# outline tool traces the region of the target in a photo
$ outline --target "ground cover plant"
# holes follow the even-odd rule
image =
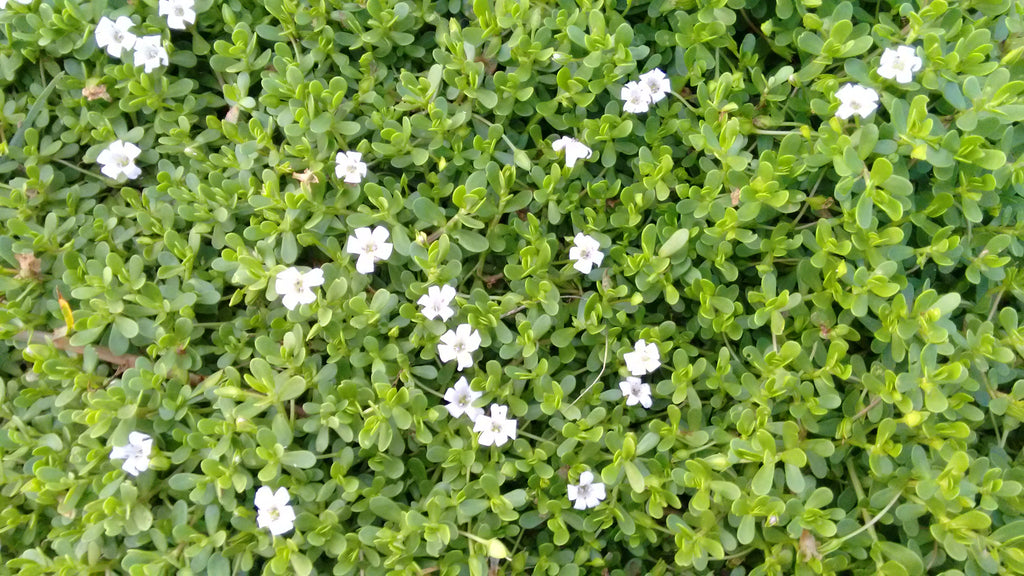
[[[601,0],[309,0],[0,0],[0,566],[9,574],[691,575],[1024,574],[1024,377],[1024,269],[1024,3],[1017,1]]]

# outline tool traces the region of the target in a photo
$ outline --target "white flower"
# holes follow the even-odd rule
[[[637,377],[630,376],[619,383],[620,390],[626,399],[626,405],[631,406],[639,404],[645,409],[650,408],[652,404],[651,389],[649,385],[643,382]]]
[[[129,179],[137,178],[141,173],[141,169],[135,165],[134,161],[141,152],[140,148],[132,143],[116,140],[100,153],[96,161],[102,165],[101,172],[110,178],[117,180],[122,174]]]
[[[605,485],[600,482],[594,482],[594,476],[592,472],[588,471],[584,471],[580,476],[578,485],[567,484],[567,495],[569,500],[574,502],[574,508],[578,510],[582,510],[595,507],[606,497]]]
[[[600,243],[595,239],[582,233],[577,233],[573,240],[574,245],[569,252],[569,258],[574,261],[573,267],[580,272],[584,274],[589,274],[594,266],[600,266],[603,260],[604,255],[600,250]]]
[[[624,111],[632,113],[643,113],[648,111],[650,105],[654,102],[652,92],[646,83],[632,81],[623,86],[621,90],[620,97],[624,103],[623,107]]]
[[[921,58],[917,56],[913,47],[907,46],[901,46],[895,49],[886,48],[882,55],[877,72],[882,78],[893,79],[902,84],[913,82],[913,73],[922,68],[923,62]]]
[[[351,184],[358,184],[367,173],[367,165],[361,161],[361,153],[357,152],[349,151],[347,152],[338,152],[336,158],[336,176]]]
[[[145,73],[150,73],[157,68],[169,64],[169,57],[162,43],[162,39],[160,35],[150,35],[137,38],[134,47],[134,66],[144,66]]]
[[[128,444],[124,446],[115,446],[112,450],[110,456],[111,460],[119,460],[123,459],[122,469],[127,473],[133,476],[138,476],[138,474],[147,470],[150,465],[150,457],[153,439],[149,435],[142,433],[133,431],[129,435],[128,440]]]
[[[565,162],[567,167],[572,168],[579,159],[587,159],[591,157],[592,153],[591,149],[576,139],[571,137],[563,136],[552,143],[553,150],[557,152],[564,149],[565,153]]]
[[[171,29],[186,29],[186,23],[191,24],[195,22],[196,14],[194,10],[194,0],[159,0],[158,13],[161,16],[166,16],[168,25]]]
[[[444,399],[448,404],[445,406],[451,417],[456,418],[464,414],[474,421],[483,414],[483,410],[477,407],[471,405],[482,396],[483,392],[473,391],[465,377],[460,377],[458,381],[444,393]]]
[[[282,487],[275,492],[266,486],[257,489],[254,502],[257,509],[257,524],[259,528],[269,528],[272,535],[280,535],[292,530],[294,526],[295,514],[293,508],[289,504],[290,496],[286,488]]]
[[[458,364],[457,369],[461,371],[473,365],[472,353],[480,347],[481,339],[479,331],[475,330],[468,324],[461,324],[454,330],[449,330],[441,336],[438,346],[438,354],[441,361],[447,363],[454,359]]]
[[[516,438],[517,430],[517,420],[507,418],[508,407],[492,404],[490,408],[490,415],[480,414],[474,421],[474,432],[478,433],[478,443],[483,446],[501,446],[511,439]]]
[[[454,311],[450,305],[456,295],[456,289],[448,284],[440,287],[436,286],[430,286],[427,293],[420,297],[417,302],[421,309],[422,314],[429,319],[440,317],[442,321],[446,321],[454,315]]]
[[[662,70],[656,68],[640,76],[640,83],[647,87],[650,94],[651,102],[656,103],[665,98],[665,95],[671,92],[671,85],[670,81]]]
[[[624,356],[627,368],[633,376],[641,376],[656,371],[660,366],[660,353],[656,344],[652,343],[647,343],[644,339],[640,339],[635,344],[633,352],[626,353]]]
[[[275,292],[283,298],[282,303],[288,310],[294,310],[298,305],[314,303],[317,297],[311,288],[323,285],[324,281],[323,271],[319,268],[315,268],[305,273],[300,272],[296,267],[290,267],[277,274],[275,282]]]
[[[389,231],[382,226],[376,226],[372,231],[367,227],[356,228],[353,235],[348,238],[346,249],[348,253],[358,256],[355,267],[358,272],[364,274],[369,274],[373,272],[375,262],[388,259],[392,252],[393,244],[386,242],[389,238]]]
[[[835,96],[840,100],[840,106],[836,112],[836,116],[841,119],[848,119],[852,114],[857,114],[863,118],[867,118],[878,106],[879,95],[874,89],[856,84],[848,83],[835,92]]]
[[[120,16],[115,21],[103,16],[95,28],[95,39],[99,48],[104,48],[111,56],[120,58],[123,50],[131,50],[136,44],[138,37],[130,31],[133,24],[132,20],[127,16]]]

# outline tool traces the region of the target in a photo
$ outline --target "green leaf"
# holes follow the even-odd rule
[[[665,242],[659,250],[658,255],[662,257],[669,257],[687,245],[690,235],[689,229],[678,229]]]
[[[632,461],[627,461],[622,464],[628,481],[633,491],[637,493],[642,493],[645,488],[645,484],[643,476],[638,467]]]
[[[453,230],[452,235],[459,244],[467,250],[471,252],[478,253],[486,251],[489,247],[489,243],[485,237],[478,233],[468,230]]]
[[[276,396],[279,401],[287,401],[299,397],[306,389],[306,383],[305,379],[299,376],[293,376],[282,381],[276,391]]]
[[[766,495],[772,490],[774,479],[774,471],[775,467],[773,462],[767,462],[762,465],[751,481],[751,490],[758,495]]]
[[[304,469],[312,468],[316,463],[316,458],[314,454],[308,451],[302,450],[298,451],[286,452],[281,456],[280,461],[282,465],[291,466]]]

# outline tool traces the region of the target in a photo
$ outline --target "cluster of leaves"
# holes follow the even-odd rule
[[[149,1],[34,0],[0,9],[0,336],[0,559],[9,573],[245,574],[732,574],[978,575],[1024,573],[1024,378],[1024,269],[1024,74],[1024,9],[1020,1],[653,0],[647,1],[407,0],[198,0],[194,27],[172,34]],[[415,303],[431,284],[457,288],[457,323],[469,323],[483,335],[475,366],[464,373],[487,402],[507,404],[521,435],[504,447],[478,447],[469,424],[448,417],[438,396],[460,376],[435,356],[444,323],[423,318]],[[101,15],[131,15],[139,33],[162,34],[171,63],[151,73],[107,57],[91,37]],[[627,373],[622,358],[639,338],[659,345],[651,409],[625,406],[617,384]],[[343,242],[355,227],[388,227],[395,251],[371,276],[358,274]],[[292,265],[325,270],[318,301],[289,312],[273,297],[273,277]],[[259,486],[287,487],[297,516],[294,531],[279,537],[257,528],[252,497]],[[640,116],[622,111],[621,86],[657,66],[667,72],[675,93]],[[117,138],[139,145],[141,178],[119,184],[98,173],[97,154]],[[837,120],[835,90],[846,81],[873,86],[882,95],[879,110],[868,119]],[[875,72],[884,47],[913,45],[925,63],[909,85],[886,82]],[[108,456],[134,430],[153,436],[153,465],[135,479]],[[571,239],[580,231],[595,237],[607,254],[600,268],[583,277],[566,258]],[[607,485],[607,498],[593,510],[573,510],[565,491],[587,469]],[[347,185],[332,175],[338,150],[359,151],[370,169],[361,185]],[[550,143],[567,134],[593,148],[593,156],[568,170]]]

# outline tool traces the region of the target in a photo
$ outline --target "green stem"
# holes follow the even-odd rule
[[[901,489],[886,506],[875,516],[862,527],[847,535],[831,541],[823,547],[822,552],[829,552],[836,549],[844,542],[858,535],[864,531],[871,529],[873,525],[879,521],[896,503],[903,494]]]

